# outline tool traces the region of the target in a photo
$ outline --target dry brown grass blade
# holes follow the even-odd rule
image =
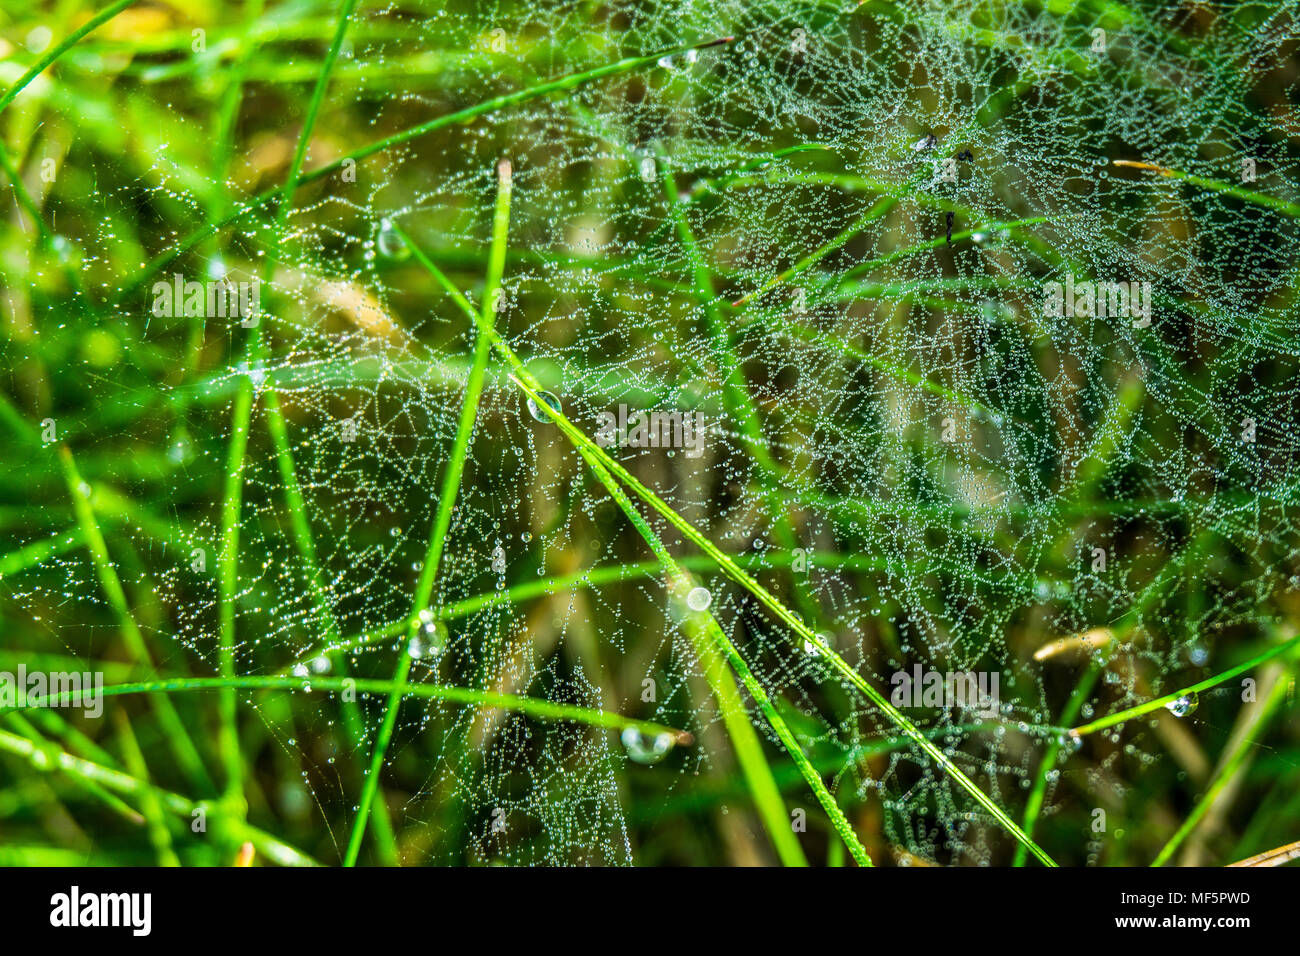
[[[1273,867],[1282,865],[1292,860],[1300,857],[1300,841],[1295,841],[1228,865],[1230,867]]]

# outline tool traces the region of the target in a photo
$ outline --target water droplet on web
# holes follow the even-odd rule
[[[1181,718],[1189,715],[1195,711],[1199,705],[1198,696],[1194,693],[1185,694],[1165,705],[1168,710],[1176,717]]]
[[[1208,650],[1204,645],[1198,644],[1193,644],[1188,651],[1188,656],[1191,663],[1197,666],[1203,666],[1208,660],[1209,654]]]
[[[396,261],[400,261],[409,257],[411,253],[405,242],[394,227],[391,221],[383,218],[377,239],[378,251],[387,258]]]
[[[1069,753],[1073,753],[1078,751],[1082,748],[1083,740],[1080,734],[1071,731],[1063,737],[1060,743],[1063,750]]]
[[[266,376],[266,371],[259,359],[250,366],[247,362],[241,362],[238,367],[239,373],[247,376],[252,383],[256,386],[260,386],[265,380]]]
[[[549,423],[552,419],[549,412],[544,411],[531,396],[527,400],[527,407],[532,417],[539,422]],[[546,391],[540,391],[536,394],[553,410],[557,412],[562,411],[561,401],[553,393]]]
[[[70,264],[77,256],[78,250],[74,243],[61,234],[54,234],[49,241],[51,250],[62,264]]]
[[[634,762],[648,765],[658,763],[672,749],[674,742],[672,737],[667,731],[652,735],[643,734],[639,728],[627,727],[622,732],[621,739],[629,758]]]
[[[669,55],[661,56],[656,63],[662,68],[671,70],[675,68],[673,57]]]
[[[813,640],[805,638],[802,645],[804,653],[815,658],[820,658],[824,656],[824,652],[821,646]],[[818,635],[822,642],[828,643],[826,634]]]
[[[420,625],[417,631],[412,637],[407,648],[408,655],[414,659],[436,659],[441,656],[448,643],[449,633],[444,623],[436,617],[432,610],[425,608],[419,614]]]
[[[167,453],[168,459],[173,462],[178,464],[190,461],[194,454],[193,444],[188,432],[183,428],[178,428],[173,432]]]
[[[711,592],[706,588],[701,586],[697,586],[690,591],[686,598],[687,605],[694,611],[701,612],[707,610],[711,604],[712,600]]]
[[[530,532],[524,531],[526,532],[521,533],[521,539],[524,543],[528,543],[532,541],[533,536]]]

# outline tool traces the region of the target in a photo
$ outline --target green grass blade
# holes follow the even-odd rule
[[[1062,734],[1048,739],[1033,781],[1023,816],[1023,828],[1029,836],[1033,837],[1046,794],[1049,772],[1056,764],[1063,745]],[[1075,719],[1105,666],[1104,662],[1090,664],[1081,676],[1061,713],[1060,722],[1064,725]],[[1024,844],[1018,844],[1013,859],[1012,867],[1023,867],[1027,861],[1028,851]]]
[[[9,713],[3,719],[34,744],[38,749],[33,755],[31,762],[36,768],[43,771],[51,768],[53,754],[58,752],[42,734],[21,715],[17,713]],[[105,789],[96,782],[84,778],[72,777],[72,781],[87,793],[104,804],[134,826],[145,825],[145,817],[127,804],[119,797]]]
[[[1210,809],[1236,777],[1253,752],[1255,732],[1265,726],[1290,692],[1293,670],[1285,669],[1279,671],[1269,692],[1252,717],[1249,732],[1243,733],[1229,752],[1222,757],[1213,778],[1204,789],[1200,798],[1153,860],[1152,867],[1161,867],[1166,864],[1188,836],[1195,830]]]
[[[687,626],[705,667],[706,676],[722,710],[724,721],[757,806],[782,861],[788,865],[806,865],[806,860],[793,834],[770,769],[742,704],[730,673],[717,667],[716,652],[722,642],[729,644],[712,615],[703,615],[709,620],[692,619]],[[472,320],[476,311],[463,294],[408,236],[401,234],[415,257]],[[660,564],[681,580],[685,575],[633,508],[627,515],[643,532],[660,558]],[[518,371],[524,371],[516,358],[492,328],[480,319],[480,341],[497,347]],[[621,505],[626,501],[626,496],[599,463],[589,459],[594,472]],[[753,697],[766,701],[766,696],[754,681],[754,686],[745,685]],[[809,782],[815,789],[825,787],[814,773]]]
[[[59,43],[55,45],[19,78],[15,83],[0,99],[0,112],[7,108],[29,83],[85,36],[115,17],[129,6],[136,0],[117,0],[71,33]]]
[[[1153,172],[1163,177],[1185,182],[1215,192],[1278,211],[1290,217],[1300,217],[1300,206],[1268,195],[1233,184],[1191,174],[1145,162],[1129,160],[1112,160],[1113,166],[1137,168],[1141,170]]]
[[[62,532],[23,546],[0,557],[0,579],[10,577],[23,571],[40,565],[51,558],[67,552],[85,543],[85,536],[79,524]]]
[[[478,707],[506,710],[547,721],[570,721],[616,731],[634,728],[647,734],[668,734],[678,743],[690,742],[691,734],[656,722],[636,719],[605,711],[576,705],[555,703],[545,699],[444,685],[345,677],[238,676],[231,678],[201,678],[181,677],[105,685],[95,693],[108,697],[139,694],[160,695],[217,690],[288,690],[306,693],[327,692],[336,693],[393,694],[400,698],[441,700]],[[73,706],[79,702],[75,691],[65,691],[46,695],[29,694],[22,705],[0,707],[0,716],[36,708]]]
[[[40,760],[67,774],[94,782],[113,792],[139,797],[151,790],[164,808],[188,822],[196,810],[201,808],[221,818],[222,806],[195,802],[181,795],[157,788],[126,773],[61,751],[53,754],[41,751],[31,740],[0,730],[0,750],[23,758]],[[251,842],[266,857],[283,866],[319,866],[310,856],[269,834],[245,823],[241,816],[222,820],[237,838]]]
[[[245,457],[250,427],[254,388],[250,375],[244,374],[233,407],[220,523],[221,531],[218,556],[219,629],[218,636],[218,668],[220,676],[229,678],[235,676],[235,624],[238,577],[239,536]],[[240,751],[236,694],[231,690],[222,693],[219,702],[218,748],[225,773],[225,798],[233,803],[242,802],[242,759]]]
[[[1128,721],[1160,709],[1184,696],[1206,690],[1242,674],[1273,658],[1286,653],[1300,644],[1300,634],[1288,641],[1267,650],[1236,666],[1211,677],[1140,705],[1107,716],[1080,726],[1069,729],[1069,733],[1078,736],[1084,736]]]
[[[750,576],[657,495],[645,486],[558,412],[550,416],[580,449],[590,453],[656,511],[713,559],[725,574],[752,594],[800,637],[804,647],[816,648],[825,659],[935,762],[937,766],[972,797],[1017,840],[1027,845],[1032,853],[1045,865],[1056,866],[1053,860],[986,794],[945,754],[879,692],[862,678],[840,655],[765,588]],[[516,384],[537,401],[535,385],[516,378]]]
[[[785,864],[806,865],[806,859],[794,837],[780,794],[750,722],[740,702],[730,673],[720,667],[719,651],[751,695],[830,818],[838,834],[860,865],[871,866],[871,860],[845,817],[757,679],[711,613],[688,611],[686,624],[705,663],[706,673],[711,673],[710,684],[718,700],[751,791],[777,850]],[[693,583],[690,575],[684,572],[599,459],[584,449],[579,449],[589,466],[657,556],[667,574],[670,597],[686,608],[685,598]]]
[[[152,785],[141,792],[141,803],[150,841],[157,856],[159,865],[165,867],[179,867],[180,862],[176,855],[159,800]],[[149,777],[144,758],[129,720],[124,711],[119,710],[114,712],[125,763],[130,773],[138,780],[149,782]]]
[[[109,554],[87,492],[88,486],[81,478],[70,450],[63,445],[60,449],[60,459],[71,500],[103,591],[118,619],[128,652],[141,666],[152,669],[153,662],[142,634],[131,612],[127,598]],[[210,793],[213,785],[194,744],[179,715],[168,700],[155,703],[158,716],[180,767],[194,783]]]
[[[458,493],[481,394],[492,341],[487,333],[493,329],[497,310],[497,297],[503,273],[508,234],[512,173],[509,161],[502,159],[498,166],[498,189],[493,225],[491,252],[482,308],[475,318],[480,331],[475,343],[474,358],[462,404],[458,426],[444,476],[434,522],[416,590],[407,639],[413,638],[421,624],[420,617],[427,608],[437,576],[454,503]],[[366,817],[373,802],[384,757],[393,732],[401,698],[394,691],[387,702],[385,714],[374,748],[345,857],[345,866],[355,865],[359,851]],[[394,685],[404,684],[411,665],[411,656],[402,650],[393,679]]]
[[[299,177],[297,183],[303,185],[329,176],[349,162],[355,162],[441,128],[464,122],[479,116],[532,100],[579,87],[604,78],[628,72],[657,63],[662,58],[730,42],[731,37],[685,45],[641,56],[626,57],[612,63],[531,86],[525,89],[496,97],[417,125],[354,150],[323,166]],[[208,223],[186,236],[167,252],[159,254],[119,290],[113,301],[121,302],[170,262],[222,228],[235,222],[281,195],[283,187],[277,185],[244,202],[232,213],[215,222]]]

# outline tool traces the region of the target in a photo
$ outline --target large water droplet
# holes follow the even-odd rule
[[[701,586],[697,586],[690,591],[686,598],[686,603],[691,610],[699,612],[707,610],[711,604],[712,600],[711,592],[706,588]]]
[[[182,426],[173,431],[168,448],[167,455],[168,459],[174,463],[181,464],[190,461],[194,455],[193,443],[188,431]]]
[[[448,632],[444,623],[436,618],[431,610],[425,608],[419,614],[420,626],[408,644],[407,653],[413,659],[436,659],[441,656],[447,645]]]
[[[1196,694],[1194,693],[1185,694],[1165,705],[1168,710],[1176,717],[1181,718],[1189,715],[1197,709],[1199,702]]]
[[[550,413],[546,411],[530,396],[527,400],[527,406],[530,413],[536,421],[549,423],[552,419]],[[560,400],[553,393],[546,391],[538,391],[538,396],[553,410],[557,412],[563,411]]]
[[[409,257],[411,253],[405,242],[394,228],[390,220],[383,218],[377,239],[377,245],[380,253],[391,260],[400,261]]]
[[[63,235],[57,234],[51,237],[49,241],[51,250],[59,261],[66,265],[71,264],[80,257],[79,250],[73,242]]]
[[[674,742],[672,735],[666,732],[661,732],[652,736],[644,734],[638,728],[629,726],[622,731],[621,740],[631,760],[643,764],[656,764],[672,749]]]

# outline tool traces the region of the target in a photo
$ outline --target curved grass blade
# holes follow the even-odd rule
[[[1166,167],[1141,161],[1117,159],[1112,161],[1113,166],[1133,168],[1155,173],[1159,176],[1189,183],[1199,187],[1271,209],[1292,217],[1300,217],[1300,205],[1235,185],[1217,180],[1186,173]]]
[[[60,449],[60,460],[76,516],[96,570],[102,589],[118,619],[128,653],[139,665],[152,669],[153,662],[142,633],[132,613],[124,590],[110,556],[87,492],[89,487],[81,478],[70,449],[63,445]],[[179,716],[168,700],[154,701],[158,717],[179,764],[196,786],[212,792],[214,785],[190,736]]]
[[[710,612],[688,612],[686,624],[711,674],[710,684],[719,702],[754,796],[772,838],[784,860],[796,859],[800,865],[807,865],[785,817],[780,795],[747,716],[742,710],[729,672],[719,670],[718,651],[743,682],[829,817],[835,829],[859,865],[869,866],[873,863],[846,818],[757,679]],[[583,448],[578,451],[656,555],[667,573],[669,594],[683,606],[691,585],[691,577],[681,569],[648,523],[599,460]]]
[[[443,685],[346,677],[237,676],[232,678],[173,678],[106,685],[94,693],[109,696],[144,694],[152,695],[213,690],[291,690],[303,692],[352,692],[372,694],[396,694],[399,698],[408,697],[446,701],[474,706],[506,710],[549,721],[571,721],[618,731],[633,728],[648,734],[668,734],[680,745],[694,740],[690,733],[655,722],[634,719],[610,712],[535,698]],[[28,694],[24,704],[0,707],[0,716],[33,708],[74,706],[80,701],[76,692],[67,691],[44,695]]]
[[[329,176],[349,162],[357,162],[369,156],[433,131],[524,102],[578,87],[594,81],[657,63],[660,59],[694,50],[700,50],[730,42],[731,36],[704,42],[683,45],[642,56],[626,57],[612,63],[535,85],[522,90],[492,98],[470,107],[447,114],[358,148],[317,169],[299,176],[298,185],[307,184]],[[275,186],[241,203],[233,212],[190,233],[169,250],[155,257],[117,293],[113,302],[120,303],[170,262],[222,228],[236,222],[280,196],[284,187]]]
[[[54,46],[19,78],[0,100],[0,112],[7,108],[29,83],[82,38],[116,16],[136,1],[134,0],[118,0],[93,17]]]
[[[1145,703],[1068,730],[1071,735],[1082,736],[1120,724],[1160,709],[1184,696],[1211,688],[1250,670],[1261,664],[1293,649],[1300,643],[1300,634],[1289,640],[1259,654],[1243,663],[1204,680]]]
[[[608,455],[558,411],[549,415],[580,450],[585,449],[656,511],[713,559],[723,573],[752,594],[800,637],[806,647],[816,648],[827,661],[895,724],[955,782],[969,793],[996,820],[1019,841],[1025,844],[1044,865],[1055,866],[1054,861],[986,794],[945,754],[879,692],[862,678],[839,654],[764,587],[751,577],[671,507]],[[516,378],[516,384],[536,402],[540,400],[535,385]],[[531,379],[520,364],[518,369]]]
[[[720,640],[729,644],[711,614],[707,620],[688,619],[688,630],[704,663],[706,676],[723,712],[725,723],[753,796],[782,861],[788,865],[806,865],[806,861],[790,829],[780,802],[780,794],[747,716],[743,712],[733,680],[727,670],[717,667],[716,652]],[[494,345],[517,371],[528,374],[485,317],[478,314],[463,294],[405,233],[398,232],[418,260],[470,318],[478,322],[481,342]],[[588,459],[593,471],[621,505],[626,501],[626,495],[596,460]],[[650,544],[662,558],[671,562],[662,546],[629,502],[624,510],[639,530],[644,526],[654,540]],[[766,695],[753,679],[744,680],[746,687],[755,698],[766,700]],[[674,564],[663,564],[675,581],[684,578],[684,572]],[[811,787],[825,789],[819,778],[814,773],[807,778]],[[739,655],[725,654],[735,670]],[[869,862],[865,850],[861,850],[861,857]],[[783,739],[794,740],[787,730]],[[772,717],[781,720],[772,708]],[[543,401],[534,394],[534,402]]]
[[[31,741],[5,731],[0,731],[0,750],[37,762],[40,767],[56,769],[84,780],[89,780],[114,792],[142,798],[146,792],[152,792],[166,810],[181,817],[188,822],[196,810],[203,809],[211,816],[216,815],[239,839],[249,841],[268,859],[285,866],[318,866],[317,862],[300,850],[257,828],[249,825],[240,818],[225,818],[220,804],[198,803],[178,794],[158,788],[118,770],[61,751],[55,752],[40,749]]]
[[[1188,836],[1192,834],[1211,808],[1243,769],[1252,752],[1254,734],[1264,727],[1288,695],[1292,673],[1288,670],[1279,670],[1268,693],[1249,717],[1249,723],[1229,751],[1223,755],[1213,777],[1192,809],[1153,860],[1151,866],[1160,867],[1166,864]]]
[[[498,191],[493,223],[493,236],[483,306],[475,321],[481,330],[475,343],[473,363],[465,390],[457,429],[444,475],[436,513],[414,598],[408,631],[408,640],[414,637],[421,624],[420,617],[427,609],[437,576],[454,503],[458,493],[481,394],[492,342],[484,332],[493,328],[497,309],[497,296],[503,275],[508,236],[512,173],[509,161],[502,159],[498,165]],[[400,699],[395,690],[390,696],[372,754],[345,859],[345,866],[355,865],[367,816],[375,795],[383,759],[394,730]],[[399,657],[393,681],[395,685],[404,683],[411,664],[411,656],[403,650]]]

